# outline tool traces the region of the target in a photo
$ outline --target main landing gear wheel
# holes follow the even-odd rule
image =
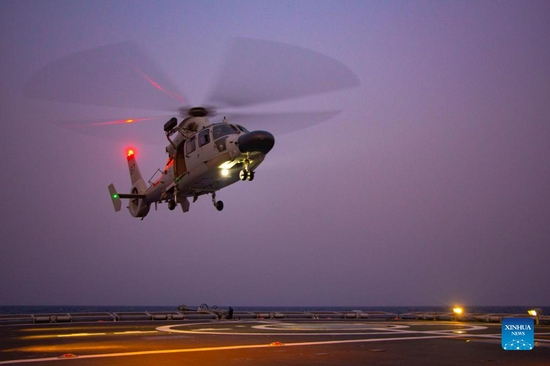
[[[239,177],[241,181],[246,181],[244,180],[252,181],[254,178],[254,174],[256,174],[252,171],[242,170],[239,173]]]
[[[172,199],[168,201],[168,206],[169,210],[174,210],[177,204],[175,201],[175,200]]]
[[[213,204],[216,208],[218,211],[222,211],[224,207],[223,201],[216,201],[216,196],[215,192],[213,193],[212,194],[212,200]]]

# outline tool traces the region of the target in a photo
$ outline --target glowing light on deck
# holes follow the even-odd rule
[[[464,310],[462,307],[457,306],[453,308],[453,312],[457,315],[462,315]]]

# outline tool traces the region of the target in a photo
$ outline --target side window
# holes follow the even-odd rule
[[[209,143],[210,141],[210,132],[209,128],[204,130],[199,133],[198,141],[199,139],[199,147],[201,147]]]
[[[190,154],[196,150],[196,146],[195,142],[196,138],[197,137],[193,136],[186,142],[186,153],[187,155]]]

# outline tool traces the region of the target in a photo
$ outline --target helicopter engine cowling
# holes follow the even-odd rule
[[[128,207],[130,214],[134,217],[145,217],[148,213],[150,209],[150,204],[146,204],[143,199],[139,199],[135,198],[136,199],[130,199]],[[138,194],[137,188],[133,188],[132,190],[132,194]]]

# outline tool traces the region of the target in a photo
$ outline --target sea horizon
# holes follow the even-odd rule
[[[343,306],[339,305],[331,306],[295,306],[235,305],[214,305],[206,307],[211,310],[220,309],[227,309],[231,307],[236,311],[286,311],[290,312],[294,311],[298,312],[315,311],[349,311],[358,310],[367,312],[370,311],[380,311],[398,314],[403,314],[413,312],[452,312],[453,306],[430,305],[408,306],[379,306],[357,305]],[[179,305],[151,305],[147,306],[143,305],[0,305],[0,314],[18,314],[71,313],[104,312],[112,313],[123,312],[157,312],[178,311]],[[466,313],[488,313],[527,314],[527,310],[535,308],[541,309],[543,314],[550,314],[550,306],[499,305],[476,305],[478,306],[461,305]],[[199,305],[185,306],[190,310],[194,310],[204,305]]]

